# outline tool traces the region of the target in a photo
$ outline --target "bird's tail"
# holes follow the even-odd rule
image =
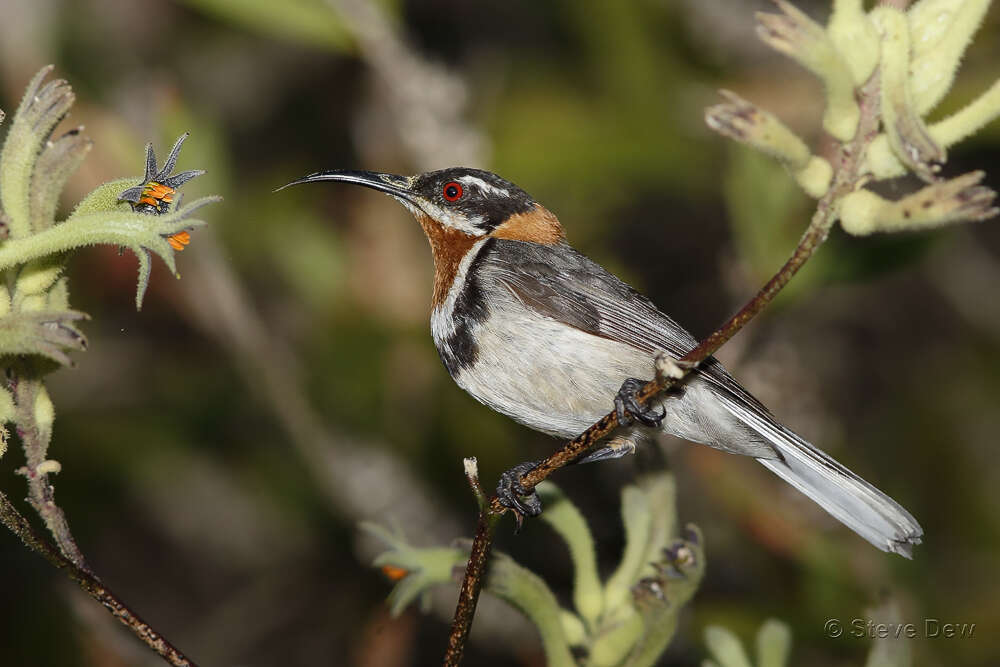
[[[770,415],[761,413],[726,396],[720,396],[721,402],[731,413],[775,447],[781,458],[758,458],[759,462],[817,503],[830,514],[879,549],[911,558],[913,545],[920,544],[923,530],[911,514],[896,502],[829,456],[774,420]]]

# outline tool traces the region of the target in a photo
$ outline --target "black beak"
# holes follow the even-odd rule
[[[297,184],[325,181],[335,181],[355,184],[370,188],[413,203],[417,203],[417,198],[410,189],[412,179],[398,175],[367,171],[347,170],[328,170],[330,171],[316,172],[278,188],[275,192]]]

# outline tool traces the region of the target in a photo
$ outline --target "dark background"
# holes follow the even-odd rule
[[[805,71],[767,50],[753,35],[753,12],[768,3],[707,0],[420,2],[294,1],[191,0],[185,3],[5,0],[0,9],[0,107],[11,114],[32,73],[48,62],[74,85],[79,100],[65,127],[82,123],[97,145],[67,189],[66,207],[104,180],[142,173],[144,142],[152,140],[162,160],[178,133],[192,132],[178,166],[210,171],[184,188],[186,195],[223,194],[178,260],[180,282],[157,263],[144,310],[134,312],[135,258],[104,247],[77,253],[70,266],[72,303],[88,313],[89,350],[49,382],[58,415],[51,454],[63,467],[54,484],[82,549],[108,585],[202,665],[425,665],[440,661],[455,591],[443,591],[432,612],[389,619],[384,601],[391,584],[369,564],[378,547],[357,531],[360,519],[399,523],[416,544],[445,544],[474,530],[474,504],[461,472],[461,457],[477,455],[486,482],[513,464],[549,453],[558,444],[476,404],[452,383],[439,361],[427,328],[432,268],[421,230],[395,202],[367,191],[337,186],[271,190],[306,173],[326,168],[367,168],[406,174],[461,163],[496,170],[559,214],[573,244],[645,292],[696,335],[707,335],[782,264],[804,228],[813,206],[778,166],[707,131],[701,118],[722,87],[771,110],[818,147],[822,89]],[[876,551],[758,465],[702,447],[666,443],[680,489],[680,519],[699,523],[707,536],[708,572],[662,664],[700,664],[704,626],[722,623],[747,640],[766,617],[792,624],[795,665],[863,665],[869,642],[824,637],[824,620],[858,618],[885,593],[900,603],[905,620],[977,623],[975,639],[921,640],[914,647],[917,665],[989,664],[1000,651],[1000,588],[996,583],[1000,471],[994,461],[1000,428],[1000,227],[994,222],[930,232],[856,239],[837,231],[772,307],[718,356],[785,422],[901,502],[923,525],[927,537],[911,562]],[[0,665],[142,665],[159,663],[100,608],[10,535],[0,535]],[[566,470],[555,477],[592,521],[604,567],[613,568],[622,547],[617,495],[637,464],[624,461]],[[488,601],[473,632],[469,665],[541,665],[543,657],[532,629]],[[1000,13],[990,11],[954,87],[932,119],[961,108],[1000,76]],[[543,525],[532,523],[515,539],[505,523],[499,545],[566,595],[571,582],[567,554]],[[985,168],[991,187],[1000,189],[1000,123],[950,151],[947,175]],[[0,462],[0,488],[16,501],[24,497],[17,445]],[[826,20],[827,2],[800,5],[818,20]],[[395,49],[392,34],[405,36],[409,48]]]

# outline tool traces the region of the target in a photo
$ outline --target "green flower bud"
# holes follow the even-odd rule
[[[822,80],[826,88],[827,104],[823,120],[824,129],[839,141],[849,141],[855,134],[860,114],[854,95],[854,80],[852,72],[834,45],[824,28],[785,0],[774,0],[783,14],[757,13],[758,24],[757,33],[759,38],[774,49],[796,60]]]
[[[881,96],[883,123],[888,140],[900,161],[924,179],[930,181],[936,168],[931,164],[945,162],[946,153],[932,138],[914,106],[910,88],[909,66],[910,50],[909,28],[906,17],[901,10],[882,6],[872,12],[872,17],[882,33],[881,52],[881,69],[882,75]]]
[[[827,27],[828,35],[838,52],[852,72],[855,85],[860,86],[870,77],[879,61],[879,36],[868,16],[864,12],[862,0],[835,0],[832,14]]]
[[[729,102],[710,107],[706,110],[705,117],[706,123],[710,128],[723,135],[759,150],[783,162],[792,170],[801,170],[809,164],[810,152],[805,142],[792,132],[773,114],[754,105],[731,91],[721,90],[720,94]]]
[[[911,86],[915,108],[920,115],[924,115],[936,106],[952,86],[961,59],[971,40],[981,23],[990,3],[989,0],[924,0],[913,7],[909,15],[909,23],[914,46],[913,60],[910,66]]]
[[[710,107],[705,112],[706,124],[712,129],[727,137],[748,145],[777,159],[786,166],[803,189],[812,197],[819,198],[826,192],[832,177],[832,168],[826,160],[811,155],[805,142],[784,125],[778,118],[768,111],[761,109],[730,91],[722,90],[721,94],[728,102]]]
[[[957,222],[980,221],[997,215],[1000,210],[992,205],[997,194],[989,188],[979,185],[985,174],[978,170],[949,180],[935,182],[897,201],[889,201],[867,190],[860,190],[844,197],[840,205],[841,226],[849,233],[855,235],[865,235],[878,231],[890,232],[931,228]]]
[[[793,173],[795,180],[809,196],[818,199],[822,197],[829,189],[833,174],[833,168],[827,160],[813,155],[805,167]]]

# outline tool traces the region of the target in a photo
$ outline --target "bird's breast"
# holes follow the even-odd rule
[[[573,437],[610,410],[614,396],[626,377],[649,378],[654,372],[650,355],[625,344],[590,334],[541,314],[525,306],[503,285],[485,282],[473,270],[433,312],[431,324],[435,343],[446,366],[457,383],[480,402],[532,428],[561,437]],[[473,256],[465,270],[475,269]]]
[[[489,317],[489,305],[477,267],[483,260],[495,240],[483,238],[474,242],[456,264],[451,282],[440,289],[436,282],[431,321],[431,328],[434,341],[444,364],[453,377],[476,362],[478,355],[478,344],[475,338],[475,329]]]

